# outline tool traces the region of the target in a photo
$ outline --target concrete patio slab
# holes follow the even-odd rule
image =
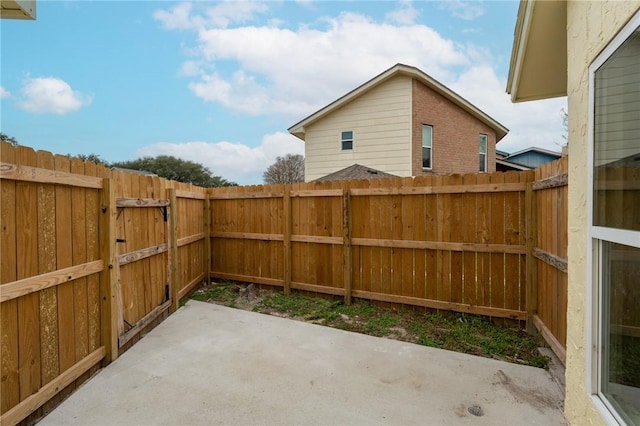
[[[281,424],[304,425],[369,424],[523,425],[527,424],[556,425],[565,423],[561,410],[562,393],[549,374],[544,370],[402,342],[352,333],[311,324],[189,300],[186,305],[148,334],[131,349],[88,382],[41,421],[41,425],[138,425]]]

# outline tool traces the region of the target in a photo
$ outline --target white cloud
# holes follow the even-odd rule
[[[423,25],[410,25],[398,26],[388,23],[379,23],[366,16],[350,13],[343,13],[335,17],[322,19],[319,23],[323,28],[300,27],[294,30],[269,26],[241,26],[234,28],[208,28],[198,30],[196,53],[182,68],[181,73],[199,77],[193,79],[189,86],[195,95],[209,102],[217,102],[230,109],[250,114],[283,114],[294,119],[307,115],[398,62],[416,65],[438,79],[447,80],[454,76],[451,68],[468,64],[469,53],[466,48],[442,37],[435,30]],[[237,63],[236,70],[227,71],[226,65]],[[194,15],[181,21],[198,21]],[[225,61],[225,67],[215,67],[219,61]]]
[[[7,98],[11,96],[11,94],[8,90],[1,86],[0,87],[0,99],[2,99]]]
[[[92,103],[92,97],[73,90],[69,84],[61,79],[53,77],[46,77],[44,78],[28,78],[25,82],[21,89],[21,97],[18,103],[19,107],[29,112],[38,113],[63,115],[77,110]]]
[[[401,25],[409,25],[414,24],[419,14],[417,10],[414,8],[411,0],[400,0],[398,9],[391,12],[387,13],[386,18],[389,21],[394,22]]]
[[[174,143],[161,142],[144,147],[135,152],[140,156],[146,156],[169,155],[199,163],[209,168],[215,175],[219,175],[228,180],[243,184],[256,184],[262,182],[262,173],[275,161],[276,157],[285,155],[289,153],[296,154],[304,154],[304,145],[302,141],[287,133],[278,132],[264,136],[259,146],[253,147],[243,144],[224,141],[220,142],[196,142]]]
[[[217,3],[213,6],[209,6],[203,7],[204,3],[196,3],[194,9],[194,4],[190,3],[182,3],[177,5],[168,11],[164,10],[158,10],[153,14],[154,18],[160,21],[166,29],[198,29],[211,26],[219,28],[225,28],[234,23],[242,23],[251,21],[258,15],[268,12],[268,6],[264,3],[253,1],[237,1],[229,0]],[[199,15],[194,14],[197,7]]]
[[[496,147],[502,151],[512,152],[532,146],[558,151],[561,149],[563,127],[562,122],[561,109],[567,107],[566,98],[559,98],[542,101],[519,103],[515,104],[511,103],[509,95],[505,93],[506,81],[499,79],[492,68],[486,65],[471,68],[460,75],[458,79],[450,84],[450,88],[478,107],[505,126],[510,129],[509,133]]]
[[[484,14],[484,9],[480,2],[475,2],[455,0],[448,0],[440,2],[439,7],[440,9],[449,11],[453,16],[465,20],[473,20],[478,18]]]
[[[510,134],[499,145],[500,149],[511,151],[532,145],[556,150],[561,139],[562,129],[560,109],[567,104],[564,99],[513,105],[505,93],[506,77],[496,74],[495,59],[488,49],[472,44],[461,44],[445,38],[427,25],[411,23],[411,13],[404,16],[394,12],[413,9],[411,2],[402,2],[381,22],[362,14],[344,13],[300,25],[296,28],[283,28],[270,24],[221,27],[210,20],[206,12],[190,8],[188,14],[175,19],[196,30],[194,44],[189,50],[189,58],[182,67],[181,74],[190,79],[189,88],[195,95],[207,102],[217,103],[231,110],[251,115],[277,115],[292,124],[339,97],[398,62],[416,66],[465,97],[511,130]],[[470,19],[484,14],[482,3],[456,2],[445,7],[464,18]],[[404,19],[407,24],[393,24]]]

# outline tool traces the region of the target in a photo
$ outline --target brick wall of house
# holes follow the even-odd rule
[[[479,135],[484,134],[488,135],[487,164],[487,171],[492,172],[496,170],[495,155],[496,135],[494,130],[425,85],[417,80],[413,80],[412,107],[412,175],[417,176],[428,174],[479,173]],[[422,170],[422,128],[424,124],[433,126],[432,147],[432,170]]]

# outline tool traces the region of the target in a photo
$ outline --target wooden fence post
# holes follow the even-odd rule
[[[170,312],[173,313],[179,308],[179,295],[180,288],[178,268],[178,257],[177,234],[177,208],[176,193],[174,188],[167,188],[167,194],[169,201],[168,211],[169,237],[169,246],[168,259],[170,294],[171,294],[172,302]]]
[[[204,241],[205,249],[205,280],[207,285],[210,285],[211,281],[212,259],[211,229],[212,222],[211,212],[211,201],[208,193],[204,201],[205,229],[205,243]]]
[[[290,294],[292,271],[292,249],[291,245],[292,223],[291,198],[291,185],[285,185],[283,198],[284,220],[284,236],[283,240],[284,244],[284,292],[287,296]]]
[[[101,331],[102,341],[105,348],[105,356],[104,361],[105,365],[115,360],[118,356],[118,318],[120,314],[117,307],[116,274],[117,263],[116,254],[116,217],[117,213],[115,189],[110,178],[104,178],[100,202],[101,209],[100,224],[100,245],[101,257],[104,261],[104,268],[100,278],[101,322]]]
[[[537,261],[533,254],[537,237],[536,194],[533,190],[533,182],[528,182],[526,186],[525,195],[526,233],[526,300],[527,320],[526,327],[529,334],[537,334],[537,329],[534,323],[533,318],[537,313],[538,294],[537,271]]]
[[[343,280],[345,291],[345,305],[351,305],[352,287],[352,261],[351,238],[351,217],[350,194],[350,189],[346,187],[343,191],[342,202],[343,235]]]

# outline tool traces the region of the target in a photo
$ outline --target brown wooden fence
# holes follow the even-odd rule
[[[544,165],[535,171],[536,180],[533,185],[536,197],[537,227],[536,245],[533,254],[537,260],[536,276],[531,281],[537,284],[536,300],[537,312],[533,317],[533,323],[564,364],[566,355],[566,322],[568,286],[567,265],[567,233],[568,205],[567,201],[568,189],[568,157],[564,157],[559,160]]]
[[[527,213],[526,189],[533,179],[533,172],[511,172],[379,180],[299,184],[295,185],[212,189],[210,193],[211,205],[213,263],[210,275],[214,277],[273,285],[338,295],[479,314],[523,320],[527,318],[526,295],[526,253]]]
[[[42,415],[93,373],[101,363],[108,363],[137,339],[145,327],[162,319],[186,293],[205,278],[208,261],[208,240],[205,235],[208,202],[205,189],[169,181],[153,176],[111,171],[102,166],[27,148],[0,143],[0,228],[1,232],[0,261],[1,376],[0,385],[1,424],[13,424]]]
[[[0,420],[3,425],[31,421],[49,410],[90,375],[137,341],[145,330],[164,319],[193,288],[210,277],[252,282],[342,296],[349,303],[352,297],[438,309],[530,321],[561,357],[566,337],[566,176],[566,159],[536,171],[409,178],[402,179],[205,189],[140,174],[114,171],[75,159],[0,143],[0,317],[1,321]]]

